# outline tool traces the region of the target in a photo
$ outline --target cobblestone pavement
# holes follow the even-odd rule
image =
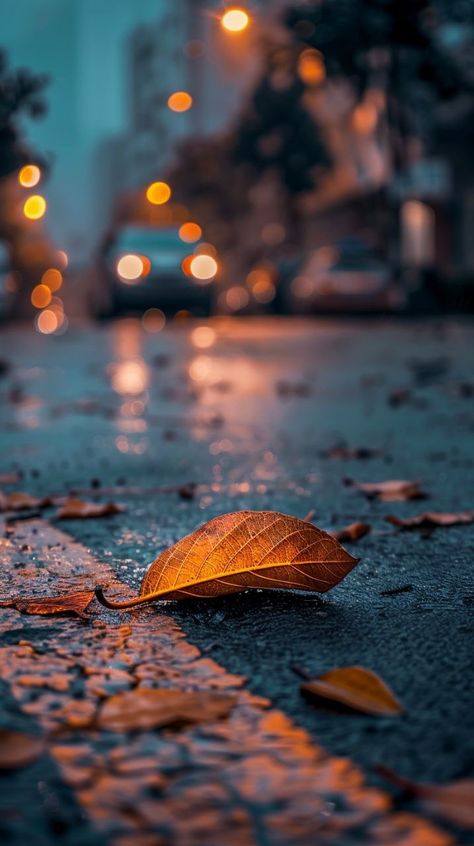
[[[370,482],[390,478],[422,479],[434,510],[465,510],[472,507],[472,343],[472,329],[467,323],[325,323],[242,321],[170,329],[156,336],[144,336],[137,321],[122,321],[104,330],[74,330],[61,339],[11,333],[4,347],[10,366],[2,380],[2,474],[20,469],[23,478],[9,488],[43,496],[77,490],[85,498],[126,503],[128,511],[106,519],[54,522],[54,508],[20,522],[6,512],[2,542],[2,595],[70,591],[103,583],[126,596],[135,590],[145,566],[162,549],[213,515],[243,508],[274,509],[301,516],[314,507],[316,525],[333,529],[360,518],[372,524],[372,533],[351,548],[363,562],[325,599],[287,594],[245,594],[207,603],[170,603],[121,615],[93,607],[92,620],[27,617],[11,609],[0,609],[1,726],[47,737],[45,754],[28,767],[1,774],[0,833],[5,843],[140,844],[231,844],[441,844],[469,841],[421,808],[393,798],[375,777],[372,764],[382,761],[415,779],[441,781],[468,776],[471,764],[469,669],[472,526],[438,529],[429,538],[392,529],[382,518],[390,512],[405,516],[425,509],[425,503],[373,503],[341,483],[344,476]],[[96,730],[92,718],[105,697],[138,686],[218,691],[236,699],[229,718],[186,728],[124,734]],[[296,661],[316,675],[333,666],[359,662],[381,673],[406,705],[403,718],[377,719],[318,709],[301,699],[292,666]],[[377,450],[372,458],[329,452],[341,440],[349,447]],[[393,588],[404,592],[381,596]]]

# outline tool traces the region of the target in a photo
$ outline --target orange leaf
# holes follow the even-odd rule
[[[474,520],[474,510],[454,513],[442,512],[425,512],[415,516],[407,518],[401,518],[391,515],[385,517],[385,521],[404,529],[421,529],[433,527],[449,527],[454,525],[471,524]]]
[[[343,705],[354,710],[369,714],[381,716],[398,714],[402,712],[403,708],[392,692],[379,676],[372,671],[359,666],[351,666],[332,670],[313,680],[302,685],[301,690],[303,694],[314,700],[329,700]]]
[[[55,516],[57,520],[66,519],[76,519],[95,518],[109,516],[126,511],[125,506],[116,504],[112,502],[104,503],[97,503],[84,501],[77,498],[70,497],[58,510]]]
[[[43,739],[19,732],[2,729],[0,732],[0,770],[13,769],[19,768],[29,764],[38,758],[43,751],[44,746]]]
[[[165,726],[199,723],[214,721],[228,716],[236,701],[235,695],[206,692],[190,692],[168,689],[137,688],[137,689],[116,694],[107,699],[101,707],[94,724],[103,729],[122,732],[126,731],[147,730]]]
[[[84,613],[94,598],[94,591],[83,591],[54,596],[22,597],[14,597],[0,601],[0,607],[12,607],[21,612],[32,615],[42,615],[46,616],[50,615],[71,613],[87,619],[87,615]]]
[[[420,799],[426,809],[433,814],[456,826],[470,829],[474,829],[474,780],[470,779],[457,780],[449,784],[442,785],[420,784],[414,782],[399,775],[387,767],[380,765],[375,768],[379,774],[412,796]]]
[[[345,479],[345,484],[361,492],[370,498],[376,498],[381,501],[402,501],[426,498],[426,493],[421,489],[419,481],[397,480],[390,480],[372,483],[358,483],[351,479]]]
[[[371,525],[361,522],[355,522],[338,531],[330,534],[339,541],[356,541],[366,535],[371,531]]]
[[[195,597],[209,598],[253,588],[295,589],[324,592],[336,585],[356,564],[358,559],[354,558],[331,536],[305,521],[275,512],[242,511],[229,513],[215,518],[162,553],[149,567],[141,584],[139,596],[123,602],[117,602],[106,599],[100,587],[95,590],[100,602],[110,608],[129,608],[161,598],[176,599]]]

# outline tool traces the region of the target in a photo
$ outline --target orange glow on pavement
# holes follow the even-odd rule
[[[45,198],[40,195],[33,195],[28,197],[23,206],[23,211],[26,218],[33,220],[37,220],[43,217],[46,211],[47,205]]]
[[[192,243],[196,241],[200,238],[202,234],[202,230],[200,226],[193,222],[186,222],[181,225],[179,229],[179,236],[181,240],[187,243]]]
[[[249,24],[250,20],[248,13],[243,8],[235,7],[227,10],[223,15],[221,19],[221,25],[227,32],[236,33],[244,31]]]
[[[149,202],[154,205],[161,205],[167,203],[171,196],[171,188],[167,183],[159,181],[157,182],[151,183],[146,192],[146,196]]]
[[[33,164],[29,164],[21,168],[18,175],[18,180],[20,184],[24,187],[29,188],[34,187],[40,181],[41,175],[41,171],[38,166]]]
[[[176,91],[169,96],[167,103],[170,110],[176,112],[184,112],[188,111],[191,107],[193,103],[193,98],[188,92],[184,91]]]

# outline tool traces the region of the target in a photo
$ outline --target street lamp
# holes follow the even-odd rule
[[[33,220],[37,220],[43,217],[46,211],[47,205],[45,198],[40,195],[31,195],[26,200],[23,207],[23,212],[26,218]]]
[[[41,170],[37,165],[33,164],[28,164],[21,168],[18,174],[18,180],[21,186],[26,188],[30,188],[36,186],[40,180],[41,176]]]
[[[221,24],[224,30],[230,33],[240,33],[246,29],[250,22],[249,14],[242,7],[232,7],[227,9],[221,18]]]

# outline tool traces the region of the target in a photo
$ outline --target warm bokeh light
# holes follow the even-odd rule
[[[166,323],[166,318],[164,314],[160,309],[155,308],[151,308],[144,312],[142,319],[142,327],[149,333],[158,333],[163,329]]]
[[[196,223],[192,222],[185,222],[180,226],[179,231],[179,236],[181,240],[187,243],[192,243],[199,240],[202,234],[202,230],[200,226]]]
[[[42,276],[41,281],[43,285],[48,287],[50,291],[54,292],[60,289],[63,282],[63,278],[61,273],[58,269],[54,268],[49,268],[44,272]]]
[[[252,286],[252,295],[256,301],[262,304],[270,303],[275,297],[276,293],[275,285],[271,281],[262,278],[256,281]]]
[[[240,310],[248,305],[249,301],[249,295],[247,290],[242,286],[233,286],[228,289],[225,295],[225,302],[230,311],[235,311]]]
[[[149,202],[154,205],[162,205],[169,201],[172,192],[170,186],[166,183],[158,180],[157,182],[151,183],[146,192],[146,196]]]
[[[66,252],[62,250],[58,250],[60,251],[57,251],[57,258],[58,262],[63,269],[66,269],[68,266],[69,260],[68,256]]]
[[[171,94],[168,99],[167,103],[170,110],[176,112],[184,112],[188,111],[191,107],[193,103],[193,98],[188,92],[184,91],[176,91]]]
[[[39,183],[41,176],[41,170],[37,165],[33,164],[28,164],[21,168],[18,175],[18,180],[20,184],[24,187],[29,188],[33,187]]]
[[[194,256],[193,255],[189,255],[185,257],[181,263],[181,268],[183,272],[186,276],[191,277],[192,275],[191,264],[194,258]]]
[[[117,263],[117,273],[124,282],[128,284],[133,284],[142,276],[144,269],[143,259],[139,256],[134,254],[127,254],[122,256]]]
[[[32,195],[24,202],[23,211],[26,218],[33,220],[37,220],[43,217],[46,211],[47,205],[45,198],[40,195]]]
[[[354,130],[361,135],[367,135],[374,131],[377,125],[378,119],[378,111],[374,103],[368,101],[359,104],[354,110],[352,116],[352,125]]]
[[[307,85],[317,85],[322,83],[325,79],[326,73],[324,59],[323,55],[316,49],[305,49],[300,55],[298,62],[298,74],[301,80]]]
[[[192,330],[191,335],[190,335],[192,344],[199,349],[203,349],[211,347],[214,343],[216,339],[216,333],[213,328],[206,326],[198,326]]]
[[[213,279],[217,273],[218,267],[216,260],[211,256],[203,254],[200,254],[193,257],[190,263],[190,269],[194,278],[199,281],[209,281]]]
[[[38,314],[35,322],[37,331],[43,334],[51,334],[55,332],[58,327],[59,323],[58,317],[54,311],[50,309],[46,309]]]
[[[194,255],[200,255],[198,254],[207,255],[217,259],[217,250],[215,246],[210,243],[203,242],[199,244],[194,248]]]
[[[125,395],[139,395],[146,391],[149,381],[149,371],[145,361],[141,358],[121,361],[115,365],[112,374],[112,388],[118,393]]]
[[[31,302],[34,307],[38,309],[42,309],[49,305],[51,301],[52,297],[51,290],[47,285],[43,284],[37,284],[33,289],[31,293]]]
[[[250,20],[248,13],[244,9],[237,7],[229,8],[223,15],[221,19],[222,27],[227,31],[233,33],[241,32],[246,29],[249,24]]]
[[[144,277],[148,276],[151,270],[152,266],[150,259],[146,256],[141,254],[140,258],[142,262],[143,266],[142,276]]]

